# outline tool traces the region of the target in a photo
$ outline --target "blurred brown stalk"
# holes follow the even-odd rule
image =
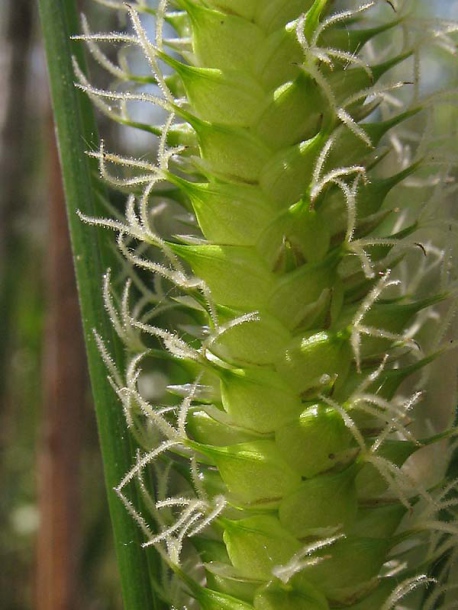
[[[78,583],[81,535],[80,518],[80,484],[79,475],[83,430],[83,409],[87,385],[83,339],[79,319],[79,311],[65,211],[59,164],[52,128],[50,128],[49,181],[49,227],[47,257],[48,268],[46,297],[47,303],[47,315],[44,342],[44,392],[42,412],[41,435],[38,452],[38,468],[40,524],[37,545],[37,553],[36,610],[75,610],[78,606]]]

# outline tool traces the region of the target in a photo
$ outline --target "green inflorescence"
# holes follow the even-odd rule
[[[129,193],[125,218],[91,220],[119,232],[118,244],[129,265],[130,277],[120,298],[108,275],[104,286],[107,309],[130,354],[126,372],[114,371],[105,348],[101,346],[129,423],[144,451],[119,486],[118,494],[164,560],[165,576],[158,593],[173,607],[209,610],[326,610],[330,608],[389,610],[403,597],[408,608],[433,608],[441,596],[424,594],[426,584],[445,579],[456,554],[453,486],[443,477],[451,455],[453,428],[434,430],[426,404],[439,408],[428,393],[427,369],[444,348],[442,339],[453,311],[453,278],[446,272],[443,248],[424,241],[422,230],[442,213],[430,177],[446,175],[430,163],[423,143],[404,144],[410,119],[425,110],[412,83],[398,83],[394,75],[398,65],[418,53],[419,38],[402,36],[408,28],[408,11],[389,2],[368,2],[344,11],[342,3],[324,0],[177,0],[161,1],[155,10],[141,3],[122,7],[130,16],[132,34],[92,35],[87,26],[84,37],[96,58],[118,78],[138,84],[132,89],[97,90],[79,73],[80,85],[109,116],[159,135],[157,163],[98,151],[101,174]],[[125,59],[118,68],[102,51],[104,40],[139,47],[148,61],[149,76],[135,79]],[[144,386],[161,356],[169,379],[169,399],[148,400]],[[162,127],[141,124],[127,113],[134,101],[156,104],[166,114]],[[148,510],[130,505],[123,494],[127,485],[139,485]],[[420,468],[429,449],[437,466],[430,480]],[[190,234],[166,213],[179,204]],[[411,194],[406,183],[414,177],[424,188],[421,196]],[[112,175],[112,166],[126,169],[123,178]],[[153,14],[155,33],[149,30],[144,19]],[[175,32],[169,40],[163,33],[165,26]]]

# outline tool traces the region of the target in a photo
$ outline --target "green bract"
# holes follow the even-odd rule
[[[106,305],[130,357],[126,371],[111,371],[129,423],[144,451],[116,490],[164,561],[164,577],[158,593],[171,607],[210,610],[325,610],[332,608],[391,610],[403,597],[402,608],[433,608],[440,596],[415,589],[434,580],[443,586],[456,553],[453,486],[445,479],[454,429],[433,428],[431,408],[438,409],[426,371],[447,345],[442,340],[453,312],[454,279],[442,264],[447,231],[442,231],[437,183],[446,183],[446,171],[429,162],[426,140],[416,144],[411,119],[428,115],[412,85],[400,83],[395,71],[438,32],[420,28],[411,33],[407,2],[346,3],[329,0],[163,0],[155,7],[120,5],[130,16],[132,35],[85,35],[94,55],[118,78],[121,70],[104,56],[100,46],[104,40],[138,46],[148,61],[150,88],[102,92],[80,77],[81,85],[112,118],[141,127],[128,113],[131,100],[157,104],[166,114],[163,125],[143,128],[159,135],[157,163],[98,152],[101,174],[130,192],[124,220],[92,220],[115,229],[130,272],[123,297],[106,281]],[[142,391],[161,348],[170,391],[153,404]],[[138,484],[145,500],[143,509],[128,503],[124,489]],[[435,245],[424,235],[428,223],[437,227]],[[424,187],[420,196],[407,188],[413,178]],[[456,388],[452,380],[448,393],[451,406]],[[125,169],[124,177],[112,177],[119,165]],[[175,216],[180,204],[187,225]],[[146,18],[154,15],[155,34]]]

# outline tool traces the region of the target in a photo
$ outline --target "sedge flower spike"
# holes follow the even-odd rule
[[[446,474],[454,447],[453,410],[455,379],[443,379],[449,399],[433,395],[441,357],[453,358],[449,340],[457,284],[451,264],[454,223],[444,221],[444,206],[454,187],[447,158],[433,132],[434,106],[446,97],[421,99],[419,50],[429,43],[453,50],[455,27],[450,23],[422,24],[410,14],[408,2],[343,2],[324,0],[160,0],[157,4],[101,2],[128,14],[129,33],[94,34],[85,20],[83,38],[92,54],[119,84],[107,90],[96,88],[75,65],[79,85],[109,117],[157,136],[156,154],[137,159],[109,152],[104,145],[96,152],[102,177],[127,195],[124,215],[88,220],[114,230],[128,278],[105,276],[104,292],[107,311],[130,356],[126,371],[116,370],[101,340],[100,348],[130,428],[142,450],[116,491],[162,559],[164,572],[157,592],[171,608],[211,610],[382,610],[451,607],[448,578],[457,554],[456,491]],[[158,125],[142,122],[132,109],[138,103],[155,106]],[[136,484],[143,497],[142,509],[130,503],[125,490]],[[133,74],[132,48],[144,56],[146,72]],[[413,65],[411,81],[399,80],[399,65]],[[434,414],[442,405],[450,425],[435,425]],[[104,50],[109,43],[119,49],[118,63]],[[413,116],[425,124],[424,135],[417,135]],[[165,359],[158,374],[157,358]]]

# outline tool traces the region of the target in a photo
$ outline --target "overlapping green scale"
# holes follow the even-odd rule
[[[420,111],[416,106],[385,116],[378,115],[379,100],[371,100],[371,88],[411,53],[405,47],[384,61],[363,67],[355,58],[367,42],[400,23],[388,9],[384,23],[365,28],[363,21],[333,22],[314,40],[317,29],[336,7],[330,0],[175,0],[180,13],[169,18],[191,36],[191,47],[179,58],[158,53],[181,80],[187,98],[175,111],[187,127],[170,129],[169,144],[183,144],[187,149],[175,175],[172,163],[164,175],[194,212],[201,239],[170,240],[169,248],[208,289],[196,315],[213,338],[205,346],[207,360],[200,373],[209,376],[215,400],[194,402],[186,416],[186,449],[193,452],[206,495],[226,497],[227,507],[205,530],[189,540],[202,559],[205,577],[202,583],[185,582],[201,610],[327,610],[331,608],[380,609],[403,579],[390,577],[386,564],[395,560],[408,510],[407,497],[415,504],[414,493],[391,486],[389,482],[423,443],[391,435],[376,441],[393,419],[393,431],[405,429],[406,420],[396,415],[398,387],[434,357],[413,354],[416,345],[403,334],[418,315],[448,295],[408,295],[385,299],[373,291],[404,259],[404,250],[386,260],[398,242],[415,232],[416,222],[396,223],[404,202],[385,205],[393,190],[420,166],[416,162],[388,173],[382,171],[387,133]],[[199,362],[193,362],[191,371],[199,373]],[[414,567],[408,566],[406,577],[413,576]],[[354,244],[366,237],[364,247]]]
[[[306,40],[312,37],[321,20],[332,11],[333,2],[298,0],[261,1],[181,0],[177,4],[188,13],[194,65],[183,65],[174,58],[170,63],[182,80],[200,155],[196,166],[207,180],[196,182],[170,177],[190,201],[206,243],[170,245],[208,287],[224,322],[256,311],[256,317],[226,330],[209,347],[220,362],[220,402],[214,405],[225,412],[224,425],[214,419],[211,412],[197,411],[189,416],[188,429],[196,455],[202,454],[203,479],[215,493],[224,490],[230,509],[194,544],[206,562],[207,590],[197,587],[193,593],[202,609],[315,610],[339,607],[378,609],[396,586],[383,575],[383,566],[396,548],[396,533],[408,510],[395,494],[388,494],[389,482],[366,456],[386,413],[374,406],[373,415],[356,413],[350,397],[359,383],[379,366],[385,353],[393,362],[379,378],[380,398],[390,400],[398,383],[389,376],[407,377],[418,365],[398,365],[395,333],[400,335],[417,313],[442,297],[418,300],[408,298],[373,305],[364,322],[385,332],[385,337],[363,337],[357,363],[351,323],[375,282],[366,277],[346,240],[350,212],[344,189],[334,180],[311,202],[318,159],[330,137],[335,141],[321,166],[324,173],[355,165],[366,170],[355,202],[355,235],[384,237],[390,211],[382,208],[389,191],[416,169],[416,164],[388,177],[377,175],[377,144],[393,128],[418,111],[412,108],[384,120],[344,126],[338,116],[342,103],[353,97],[346,114],[361,122],[376,106],[357,94],[377,84],[382,76],[409,55],[409,50],[374,66],[362,67],[335,60],[331,70],[298,41],[298,19]],[[346,29],[339,23],[325,30],[317,42],[345,53],[359,51],[366,41],[397,24],[397,20],[369,29]],[[419,448],[415,442],[386,440],[374,454],[398,468]],[[311,553],[309,562],[298,559],[305,546],[336,535],[335,541]],[[277,568],[296,562],[298,566],[284,582],[279,578]],[[387,255],[393,246],[385,244],[370,252],[375,262]],[[341,409],[332,405],[335,397],[360,428],[356,435]],[[363,437],[366,448],[356,442]]]

